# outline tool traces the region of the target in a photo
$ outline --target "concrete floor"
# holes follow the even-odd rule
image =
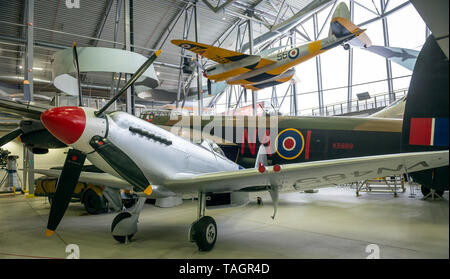
[[[213,216],[218,224],[219,233],[215,248],[209,252],[199,252],[195,244],[187,241],[188,228],[194,219],[197,205],[189,200],[179,207],[164,209],[146,204],[140,218],[139,230],[129,245],[118,244],[110,235],[110,225],[116,213],[97,215],[87,215],[81,204],[71,204],[66,215],[54,236],[46,238],[44,234],[49,210],[49,205],[45,198],[26,199],[22,196],[12,197],[0,197],[0,258],[64,258],[68,255],[65,250],[67,244],[78,244],[81,258],[365,258],[369,255],[365,250],[368,244],[377,244],[380,248],[380,258],[449,258],[449,205],[447,192],[444,201],[422,201],[420,190],[414,199],[409,197],[409,191],[399,194],[399,198],[394,198],[392,194],[364,193],[357,198],[353,189],[333,187],[321,190],[315,194],[295,193],[281,194],[278,214],[275,220],[270,219],[273,208],[268,195],[262,195],[264,202],[263,206],[258,206],[254,200],[244,208],[223,209],[207,211],[207,215]]]

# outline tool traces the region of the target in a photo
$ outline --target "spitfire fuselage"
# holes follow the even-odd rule
[[[74,147],[87,154],[87,159],[102,170],[115,176],[127,180],[127,173],[121,173],[114,168],[114,164],[109,163],[95,150],[91,141],[95,136],[99,136],[105,142],[101,145],[112,144],[119,150],[112,158],[117,164],[125,153],[151,184],[160,185],[167,179],[213,172],[238,170],[240,166],[229,160],[225,156],[205,147],[190,142],[150,123],[127,113],[118,111],[107,114],[102,118],[96,117],[93,109],[83,108],[86,115],[86,126],[84,132],[78,140],[69,146]],[[130,173],[130,178],[135,174]]]

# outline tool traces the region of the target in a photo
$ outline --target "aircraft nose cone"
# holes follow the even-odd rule
[[[40,117],[43,124],[48,131],[57,138],[61,141],[66,144],[71,144],[77,141],[82,135],[86,125],[86,116],[84,110],[79,107],[70,106],[72,107],[60,107],[52,108],[43,112]]]

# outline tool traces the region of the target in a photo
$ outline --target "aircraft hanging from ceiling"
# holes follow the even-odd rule
[[[217,63],[216,64],[204,69],[203,74],[208,80],[208,88],[211,88],[211,80],[216,82],[223,81],[230,85],[240,85],[247,89],[255,91],[289,81],[295,74],[293,67],[324,52],[340,45],[347,49],[351,46],[367,48],[371,46],[371,41],[364,31],[350,21],[348,8],[345,3],[340,3],[336,9],[333,15],[330,26],[330,36],[322,40],[315,41],[304,45],[299,45],[285,51],[273,52],[264,57],[257,55],[250,55],[204,44],[185,40],[172,40],[171,42],[176,45]]]

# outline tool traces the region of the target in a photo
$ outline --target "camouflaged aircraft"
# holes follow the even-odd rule
[[[277,52],[278,48],[266,51],[267,55],[263,57],[258,55],[251,55],[225,49],[205,44],[184,40],[172,40],[171,42],[176,45],[217,63],[203,70],[203,74],[208,80],[208,88],[211,88],[211,80],[216,82],[223,81],[230,85],[240,85],[247,89],[255,91],[289,81],[294,76],[295,72],[293,67],[333,48],[341,45],[347,50],[350,46],[367,48],[371,46],[371,41],[365,33],[365,29],[361,29],[350,21],[350,14],[346,3],[340,3],[336,9],[331,20],[329,36],[321,40],[316,41],[303,45],[298,45],[293,47],[288,50]]]

